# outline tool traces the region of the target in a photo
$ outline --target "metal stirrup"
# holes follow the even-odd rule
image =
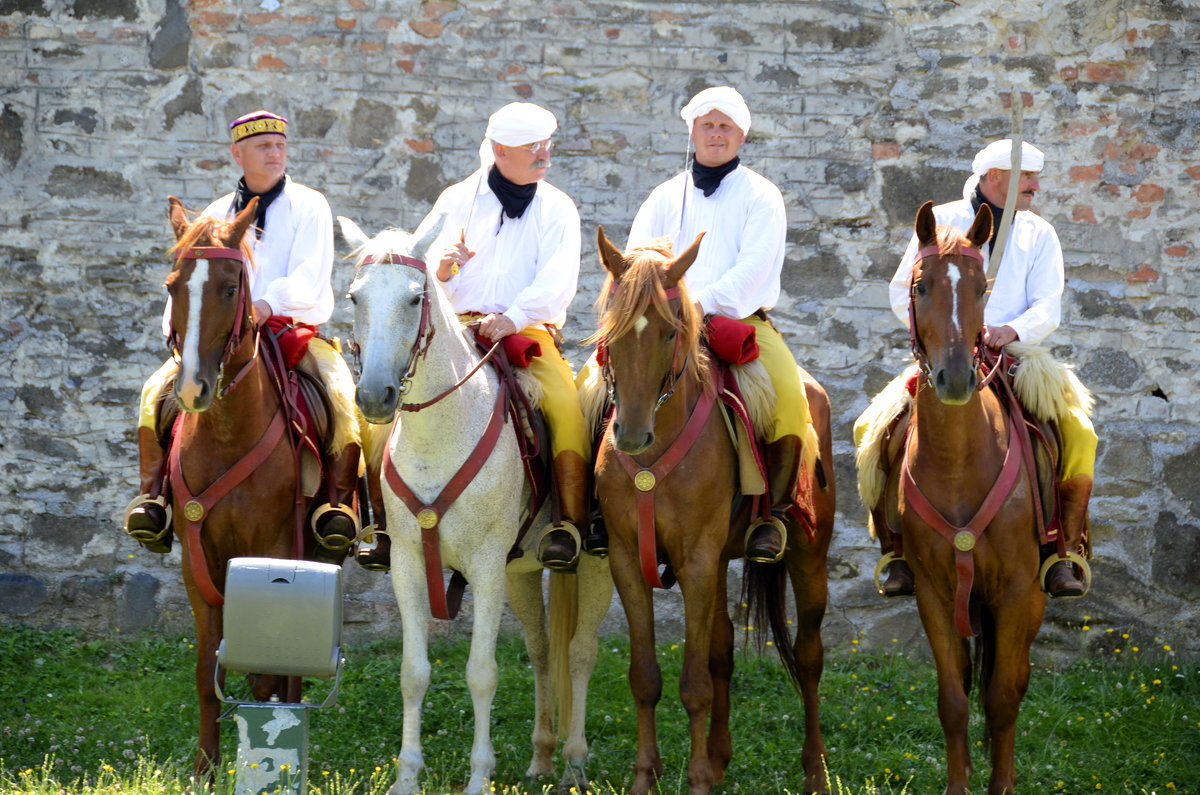
[[[1067,595],[1052,598],[1057,599],[1069,599],[1082,598],[1090,592],[1092,580],[1092,573],[1089,563],[1081,556],[1074,552],[1067,552],[1064,557],[1057,554],[1052,555],[1043,562],[1038,574],[1038,582],[1043,591],[1048,593],[1046,586],[1046,577],[1051,567],[1060,562],[1068,562],[1079,567],[1083,576],[1083,592],[1077,596]]]

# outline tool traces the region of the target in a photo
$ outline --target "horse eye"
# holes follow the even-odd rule
[[[923,282],[917,282],[915,285],[915,289],[918,294],[922,295],[926,295],[926,288]]]
[[[225,296],[227,299],[231,299],[235,297],[237,292],[237,288],[236,285],[228,285],[225,290]]]
[[[410,306],[418,306],[421,301],[421,296],[417,295],[410,299]]]

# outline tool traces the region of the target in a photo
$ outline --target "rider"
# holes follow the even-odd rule
[[[551,163],[552,136],[558,125],[552,112],[532,103],[513,102],[491,114],[480,149],[480,168],[467,178],[446,188],[414,235],[419,238],[444,214],[443,232],[430,248],[438,257],[437,277],[453,307],[463,320],[480,320],[480,335],[495,342],[517,332],[538,342],[542,353],[530,360],[529,369],[543,389],[541,408],[549,428],[554,474],[564,521],[543,528],[537,547],[538,559],[549,569],[570,569],[577,562],[580,546],[579,528],[586,528],[590,451],[571,366],[561,352],[559,331],[576,291],[580,261],[580,217],[571,197],[544,180]]]
[[[739,153],[751,125],[751,114],[743,98],[735,88],[723,86],[701,90],[680,112],[696,151],[688,169],[656,187],[636,214],[629,236],[631,246],[661,237],[669,238],[678,252],[703,232],[707,233],[696,260],[686,274],[690,294],[702,313],[730,318],[753,326],[761,360],[770,377],[777,396],[766,441],[766,460],[773,515],[780,517],[791,506],[799,473],[804,439],[816,438],[807,427],[811,421],[806,393],[795,361],[784,340],[765,315],[778,301],[787,225],[784,201],[777,186],[740,163]],[[762,522],[749,531],[745,556],[755,562],[773,562],[782,557],[785,541],[776,525]]]
[[[273,315],[316,326],[330,319],[334,306],[331,278],[333,255],[332,213],[324,195],[287,177],[287,119],[262,109],[242,116],[230,123],[231,155],[243,173],[236,190],[212,202],[200,215],[229,220],[255,197],[259,199],[251,248],[250,289],[255,319],[261,328]],[[335,344],[315,334],[307,346],[312,359],[301,360],[300,368],[313,369],[331,395],[335,430],[331,441],[332,476],[339,505],[314,512],[314,532],[322,545],[338,553],[354,540],[358,521],[349,506],[356,489],[360,458],[358,423],[353,412],[354,381]],[[124,530],[152,552],[169,552],[172,538],[165,510],[167,499],[150,497],[162,475],[166,429],[158,427],[158,397],[179,369],[172,357],[149,379],[142,389],[137,433],[141,492],[126,512]],[[164,316],[164,334],[170,329],[170,300]]]
[[[986,305],[982,341],[988,348],[998,351],[1012,341],[1037,346],[1060,325],[1064,270],[1062,250],[1052,225],[1030,210],[1039,185],[1038,175],[1044,164],[1044,153],[1027,142],[1023,142],[1016,208],[1003,257]],[[1085,410],[1076,407],[1057,419],[1063,444],[1058,486],[1061,508],[1060,522],[1068,550],[1077,551],[1084,536],[1088,504],[1092,488],[1097,437]],[[1008,194],[1011,172],[1012,140],[1002,139],[991,143],[975,155],[971,175],[964,184],[963,199],[934,207],[937,222],[967,232],[981,204],[989,204],[995,221],[988,251],[995,243]],[[914,234],[890,284],[890,301],[893,311],[907,327],[908,323],[910,281],[919,243]],[[1046,590],[1051,597],[1082,595],[1084,587],[1068,561],[1056,562],[1046,574]],[[915,592],[912,571],[902,558],[890,564],[883,588],[885,596],[906,596]],[[867,428],[861,417],[854,430],[857,447]],[[880,532],[882,552],[891,552],[892,540]],[[1043,558],[1051,554],[1051,550],[1043,550]]]

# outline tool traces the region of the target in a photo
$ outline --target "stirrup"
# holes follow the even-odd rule
[[[326,503],[315,510],[310,520],[310,527],[319,545],[328,550],[335,552],[343,552],[353,544],[360,533],[361,525],[358,515],[350,506],[339,504],[335,505]],[[330,513],[336,513],[346,517],[353,522],[353,531],[349,537],[339,533],[326,536],[318,529],[321,517]]]
[[[747,528],[744,538],[743,546],[746,550],[746,559],[752,563],[773,564],[782,559],[787,546],[787,527],[779,517],[773,515],[768,519],[760,519]],[[780,534],[780,548],[778,554],[770,558],[764,556],[760,557],[751,557],[749,550],[749,543],[752,535],[759,528],[767,525],[774,526]]]
[[[377,532],[380,536],[386,535],[386,531],[380,531],[378,524],[371,524],[361,530],[356,540],[358,544],[367,543],[374,543],[378,546],[368,549],[359,548],[354,556],[357,563],[366,570],[376,572],[386,572],[390,570],[390,554],[387,561],[377,561],[372,559],[372,554],[376,552],[380,541],[375,537]]]
[[[1056,600],[1065,599],[1075,599],[1084,597],[1090,592],[1092,580],[1092,573],[1089,563],[1076,552],[1067,552],[1064,557],[1056,553],[1049,556],[1043,563],[1038,574],[1038,581],[1043,592],[1048,593],[1046,586],[1046,577],[1051,567],[1057,563],[1065,561],[1079,567],[1083,577],[1083,592],[1076,596],[1065,596],[1051,597]]]
[[[123,528],[126,533],[143,545],[156,544],[161,542],[172,530],[172,508],[163,495],[156,497],[151,497],[147,492],[134,498],[127,506],[124,512],[123,523]],[[159,532],[155,533],[144,530],[130,530],[129,522],[135,509],[146,504],[154,504],[163,508],[165,515],[164,526]]]
[[[881,596],[885,595],[882,587],[881,576],[891,563],[905,560],[904,556],[897,556],[892,552],[887,552],[881,556],[874,571],[873,579],[876,592]]]
[[[537,553],[537,559],[544,567],[553,571],[564,572],[573,571],[577,566],[582,548],[582,541],[579,531],[572,522],[564,520],[560,522],[548,525],[542,532],[538,540]],[[575,544],[575,556],[568,561],[555,560],[547,561],[543,558],[544,548],[551,533],[557,530],[566,531],[572,538]]]

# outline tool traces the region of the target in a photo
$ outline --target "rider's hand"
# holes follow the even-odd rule
[[[1002,348],[1006,345],[1018,339],[1018,333],[1010,326],[1006,325],[998,327],[992,327],[985,324],[983,327],[983,341],[986,346],[994,350],[998,350]]]
[[[480,322],[479,334],[495,342],[518,331],[511,319],[502,314],[492,313],[484,317]]]
[[[465,240],[465,228],[460,231],[460,237],[458,241],[446,247],[439,261],[437,276],[440,281],[446,281],[457,274],[459,270],[476,253],[467,247]]]
[[[262,298],[253,302],[253,307],[256,325],[262,327],[272,315],[272,310],[270,304]]]

